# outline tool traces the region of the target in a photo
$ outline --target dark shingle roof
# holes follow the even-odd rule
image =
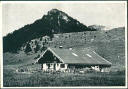
[[[98,65],[96,64],[101,65],[111,65],[111,63],[103,58],[103,57],[100,56],[96,53],[90,49],[87,48],[83,50],[76,50],[74,49],[72,50],[61,48],[62,49],[58,48],[49,48],[47,49],[51,51],[58,56],[64,63],[73,64],[81,64],[94,65]]]

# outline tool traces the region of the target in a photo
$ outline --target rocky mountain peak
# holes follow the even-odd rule
[[[45,36],[49,36],[52,40],[53,36],[53,34],[67,33],[76,32],[91,31],[95,31],[95,29],[90,29],[85,25],[81,23],[77,20],[73,18],[64,12],[57,9],[53,9],[49,11],[48,11],[47,15],[45,15],[40,19],[36,20],[34,23],[26,25],[23,27],[6,36],[6,38],[5,36],[3,40],[4,48],[4,52],[8,52],[8,51],[12,52],[12,51],[14,52],[20,49],[22,45],[31,40],[34,39]]]
[[[65,13],[57,9],[53,9],[47,12],[49,13],[46,15],[45,16],[46,19],[55,20],[57,20],[58,24],[60,22],[60,20],[63,20],[67,22],[68,21],[72,18]],[[59,22],[58,22],[58,21],[59,21]]]
[[[56,9],[51,9],[51,10],[47,12],[50,14],[60,12],[60,10]]]

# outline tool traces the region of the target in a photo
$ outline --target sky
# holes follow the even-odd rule
[[[48,2],[44,1],[46,2],[14,2],[16,3],[8,2],[8,3],[6,2],[2,3],[2,35],[4,36],[11,32],[12,32],[15,30],[17,30],[27,24],[31,24],[32,23],[38,19],[42,18],[43,16],[47,14],[47,12],[54,8],[61,10],[66,13],[70,16],[76,19],[82,23],[88,26],[91,25],[102,25],[110,27],[118,27],[125,26],[126,14],[126,3],[124,2],[120,3],[120,2],[99,2],[98,1],[94,2],[65,2],[67,1],[61,2]]]

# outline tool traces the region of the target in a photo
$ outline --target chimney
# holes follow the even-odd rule
[[[60,49],[64,48],[62,47],[64,46],[59,46]]]
[[[72,50],[72,48],[69,48],[69,50]]]

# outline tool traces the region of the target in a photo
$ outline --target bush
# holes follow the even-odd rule
[[[32,51],[30,44],[29,43],[26,45],[25,52],[26,53],[27,53],[31,51]]]

